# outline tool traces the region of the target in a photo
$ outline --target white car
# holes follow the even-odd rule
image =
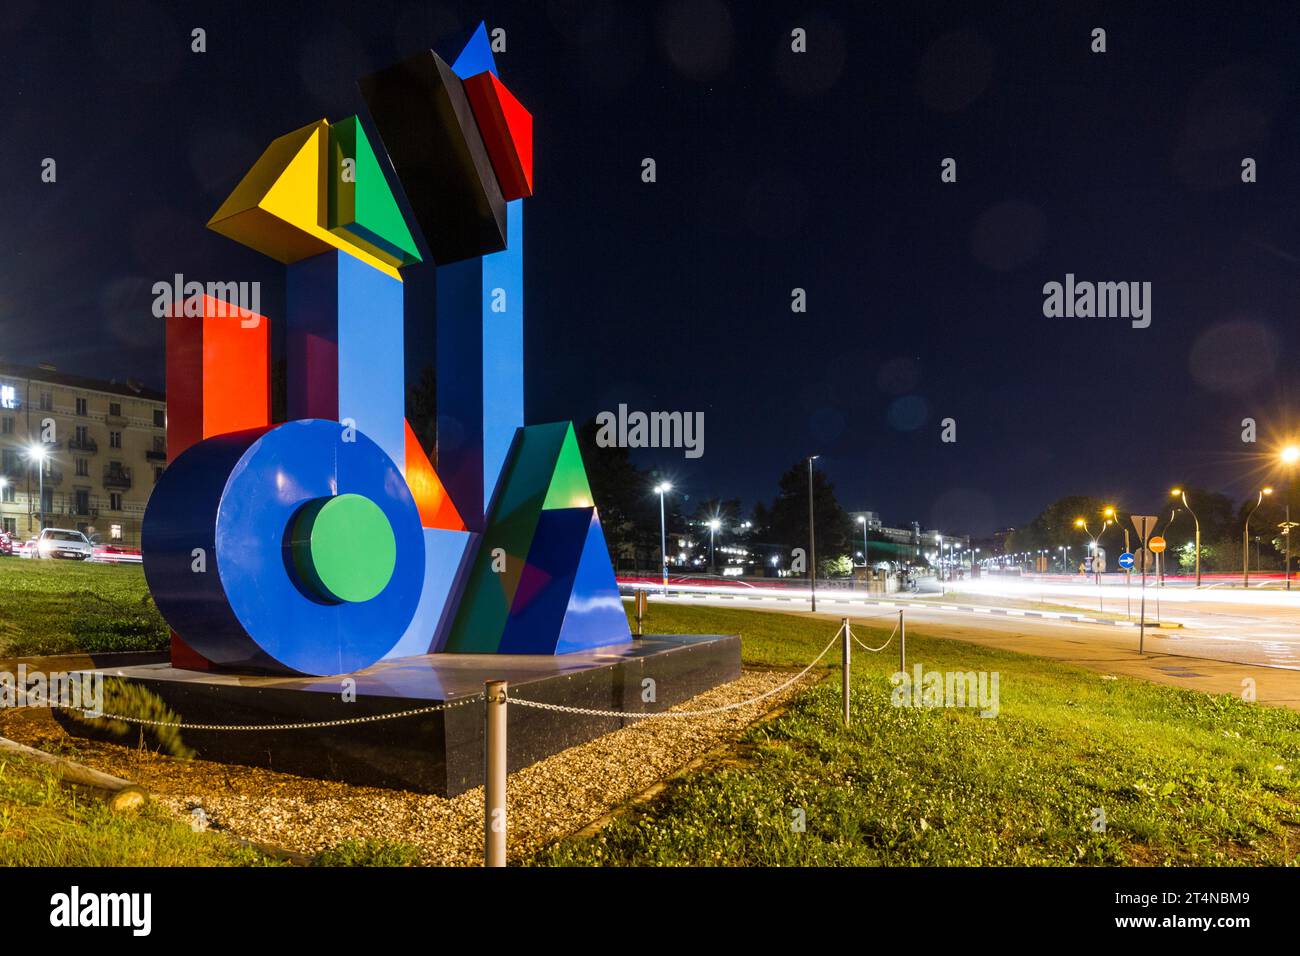
[[[79,560],[87,560],[93,555],[93,547],[84,534],[76,530],[45,528],[37,540],[35,558],[65,558]]]

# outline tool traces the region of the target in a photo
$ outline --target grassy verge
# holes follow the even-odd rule
[[[104,565],[62,561],[41,561],[4,558],[0,560],[0,656],[20,656],[63,653],[161,649],[167,646],[170,633],[149,595],[140,565]]]
[[[163,808],[147,804],[138,814],[114,814],[90,795],[64,788],[43,768],[17,757],[0,760],[0,866],[238,866],[267,865],[275,862],[255,851],[242,848],[216,834],[198,832],[170,817]]]
[[[1124,678],[1113,679],[1058,662],[934,638],[909,628],[907,657],[927,670],[999,672],[999,716],[985,719],[972,709],[893,707],[888,676],[897,667],[896,644],[883,654],[855,653],[852,727],[841,725],[838,677],[801,696],[781,717],[750,729],[735,759],[685,777],[638,811],[623,815],[594,838],[564,840],[538,854],[535,863],[557,865],[838,865],[1295,864],[1300,856],[1300,714]],[[651,631],[743,632],[748,664],[805,664],[825,645],[835,625],[797,616],[737,610],[651,605]],[[889,631],[854,629],[865,643],[878,647]]]

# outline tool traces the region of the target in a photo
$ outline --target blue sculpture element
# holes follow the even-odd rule
[[[163,473],[145,517],[142,533],[148,584],[161,611],[191,647],[213,663],[233,668],[323,674],[349,673],[375,663],[401,638],[417,609],[425,573],[425,544],[415,503],[395,463],[363,433],[349,436],[337,421],[301,420],[207,439],[184,452]],[[342,494],[360,494],[378,505],[392,530],[398,554],[390,581],[378,596],[360,603],[324,602],[297,578],[287,534],[303,505]]]

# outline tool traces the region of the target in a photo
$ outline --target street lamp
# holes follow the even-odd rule
[[[716,531],[720,528],[721,524],[720,520],[716,517],[709,520],[707,524],[710,530],[710,567],[716,569],[716,562],[714,546],[714,538]]]
[[[815,593],[816,579],[815,535],[814,512],[813,483],[813,463],[820,455],[812,455],[807,458],[808,468],[808,493],[810,532],[809,542],[810,546],[810,562],[809,571],[811,604],[810,608],[811,612],[816,612],[816,597]]]
[[[1188,503],[1185,491],[1180,488],[1175,488],[1170,491],[1172,496],[1180,499],[1185,507],[1194,518],[1195,526],[1195,568],[1196,582],[1195,586],[1199,588],[1201,584],[1201,540],[1199,519]],[[1297,449],[1297,456],[1300,457],[1300,449]]]
[[[869,559],[867,518],[864,516],[859,516],[858,520],[863,526],[864,548],[863,554],[864,560],[864,565],[868,570],[868,574],[870,567]]]
[[[1249,587],[1249,524],[1252,516],[1262,502],[1264,496],[1272,494],[1272,487],[1265,487],[1258,493],[1256,505],[1251,509],[1246,518],[1243,536],[1243,587]]]
[[[672,490],[672,483],[664,482],[655,486],[653,490],[660,497],[661,525],[661,534],[662,582],[665,595],[668,581],[668,561],[666,549],[666,527],[664,497],[667,492]]]
[[[1284,531],[1286,543],[1286,590],[1291,590],[1290,562],[1291,554],[1291,525],[1289,512],[1290,502],[1294,488],[1294,468],[1297,462],[1300,462],[1300,446],[1288,445],[1282,449],[1279,458],[1288,471],[1288,482],[1285,507],[1285,527]]]
[[[44,528],[44,507],[43,484],[44,464],[48,455],[43,445],[35,443],[29,447],[27,454],[29,461],[36,464],[38,472],[39,511],[38,532]]]

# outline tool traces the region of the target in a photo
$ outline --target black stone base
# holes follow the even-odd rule
[[[325,721],[401,711],[478,696],[487,680],[509,680],[511,696],[565,705],[630,712],[666,709],[741,675],[741,649],[739,636],[676,635],[656,636],[586,652],[553,656],[438,654],[385,661],[345,678],[290,678],[187,671],[160,664],[105,668],[102,673],[144,686],[157,695],[188,724],[274,724]],[[358,784],[454,796],[483,783],[483,703],[470,703],[443,712],[321,729],[257,731],[181,731],[183,741],[205,759],[262,767],[292,774]],[[627,719],[568,714],[515,705],[508,708],[509,767],[512,771],[629,724]],[[55,711],[56,717],[70,734],[123,742]],[[654,703],[643,703],[643,680],[654,680]],[[345,680],[355,681],[355,701],[345,702]]]

